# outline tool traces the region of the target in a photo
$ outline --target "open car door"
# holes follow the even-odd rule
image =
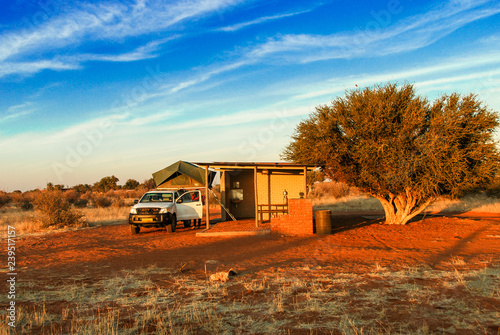
[[[203,215],[203,208],[201,191],[197,190],[193,190],[195,191],[190,191],[183,194],[176,200],[177,214],[177,219],[181,221],[188,220],[201,219]]]

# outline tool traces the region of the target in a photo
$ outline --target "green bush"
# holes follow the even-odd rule
[[[52,227],[59,227],[79,225],[85,224],[84,223],[83,215],[77,212],[72,208],[70,203],[63,197],[61,191],[49,191],[39,194],[34,203],[35,207],[40,213],[40,218],[43,228]]]

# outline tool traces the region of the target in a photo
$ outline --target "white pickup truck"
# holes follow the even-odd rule
[[[175,232],[177,221],[183,221],[185,227],[191,226],[191,220],[196,220],[200,224],[203,213],[202,193],[198,190],[190,191],[182,193],[174,190],[155,190],[145,193],[140,200],[134,201],[135,205],[131,208],[129,216],[129,222],[132,234],[136,234],[140,232],[140,227],[165,227],[169,233]]]

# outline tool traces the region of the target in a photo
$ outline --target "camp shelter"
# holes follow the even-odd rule
[[[263,163],[241,162],[215,162],[213,163],[197,163],[195,164],[208,170],[220,172],[220,179],[221,203],[227,210],[222,210],[222,220],[227,221],[231,215],[236,219],[255,218],[257,227],[260,221],[267,221],[274,215],[288,214],[288,199],[294,199],[305,198],[307,194],[307,171],[313,170],[316,166],[287,163]]]
[[[179,161],[163,169],[153,173],[153,177],[158,189],[200,188],[204,188],[206,186],[205,179],[206,181],[205,175],[206,171],[201,167],[191,163],[183,161]],[[209,171],[208,176],[209,185],[211,185],[214,179],[216,173],[213,171]]]

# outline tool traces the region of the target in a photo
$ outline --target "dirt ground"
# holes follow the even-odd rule
[[[233,285],[226,287],[224,300],[256,293],[259,289],[236,286],[237,280],[253,281],[276,272],[286,277],[287,273],[297,279],[305,274],[305,282],[312,272],[329,273],[333,276],[360,276],[371,274],[371,280],[354,283],[359,290],[361,284],[365,293],[389,284],[373,274],[381,270],[392,273],[425,267],[426,271],[478,271],[487,267],[497,269],[500,265],[500,216],[486,216],[476,213],[467,217],[430,217],[402,226],[388,226],[373,218],[352,214],[333,216],[334,233],[330,235],[285,237],[277,235],[237,237],[195,237],[197,229],[179,227],[175,233],[169,234],[163,229],[143,229],[139,235],[131,235],[128,224],[88,228],[73,231],[21,237],[17,240],[18,260],[17,268],[21,291],[29,285],[31,292],[42,292],[50,285],[50,290],[76,282],[80,285],[93,285],[104,280],[140,269],[166,269],[171,272],[152,274],[148,278],[159,287],[165,287],[169,281],[180,280],[176,276],[187,276],[193,280],[206,281],[208,274],[234,269],[239,273]],[[391,316],[387,312],[378,325],[362,323],[365,318],[377,318],[350,305],[346,296],[341,309],[355,308],[360,324],[339,317],[335,326],[320,322],[322,314],[304,311],[299,314],[276,309],[273,315],[276,328],[281,333],[307,334],[318,333],[406,333],[405,329],[410,329],[408,315],[401,311]],[[424,333],[443,333],[474,334],[478,332],[489,334],[500,334],[500,294],[494,287],[491,295],[473,296],[477,304],[493,318],[499,316],[496,321],[488,319],[472,321],[461,329],[459,325],[451,326],[423,315]],[[64,304],[70,306],[67,301],[52,301],[46,307],[50,313],[60,314]],[[385,311],[396,305],[407,310],[411,299],[403,306],[395,297],[381,302]],[[214,333],[193,320],[185,333]],[[244,330],[233,325],[222,333],[268,333],[264,330]],[[471,294],[470,285],[462,288],[454,287],[450,295]],[[158,332],[159,326],[153,322],[143,328],[144,332]],[[33,326],[30,331],[51,331],[46,322],[39,327]],[[317,325],[306,328],[297,320],[304,318]],[[428,315],[440,310],[435,303],[430,303]],[[59,326],[67,332],[73,332],[59,319]],[[335,289],[333,284],[324,289],[325,294]],[[495,286],[500,277],[490,274]],[[299,304],[300,300],[287,301],[285,305]],[[299,290],[284,298],[301,294]],[[404,323],[406,328],[397,329],[398,324]],[[431,287],[436,286],[429,281],[424,285]],[[29,306],[38,304],[34,301],[25,303]],[[423,327],[415,325],[414,332]]]
[[[320,236],[316,235],[291,237],[284,237],[275,235],[248,237],[224,237],[196,238],[194,234],[200,230],[179,227],[175,233],[169,234],[163,229],[143,229],[139,235],[130,235],[129,224],[91,228],[68,232],[21,238],[17,245],[21,256],[19,265],[24,277],[39,278],[87,273],[95,277],[107,276],[121,270],[152,266],[175,268],[187,262],[191,271],[203,271],[206,260],[217,260],[221,267],[235,268],[251,273],[267,267],[288,266],[300,266],[306,263],[337,266],[340,271],[363,271],[377,263],[383,266],[399,267],[413,265],[426,264],[433,268],[438,268],[453,256],[461,257],[471,266],[481,266],[486,259],[497,263],[500,259],[500,217],[484,217],[474,214],[474,219],[459,217],[452,218],[440,217],[427,218],[423,221],[413,222],[406,226],[390,226],[379,223],[376,219],[346,215],[332,217],[333,223],[342,223],[342,229],[331,235]]]

